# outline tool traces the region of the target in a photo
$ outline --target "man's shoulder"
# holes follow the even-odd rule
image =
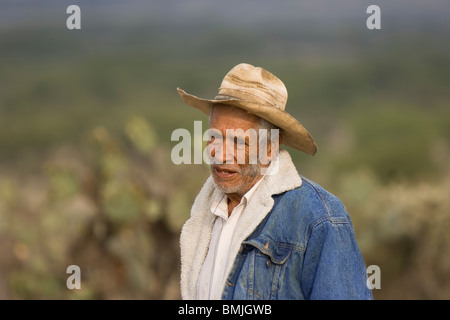
[[[283,239],[279,242],[289,243],[302,250],[306,250],[306,246],[313,231],[318,229],[325,230],[329,228],[352,227],[350,218],[344,206],[339,198],[326,190],[321,185],[300,175],[302,182],[299,186],[278,194],[272,195],[274,202],[271,212],[268,215],[265,223],[263,223],[253,237],[262,235],[262,239]]]
[[[302,183],[299,187],[288,191],[280,195],[278,200],[291,207],[293,209],[288,211],[292,214],[300,215],[304,218],[308,218],[313,221],[319,221],[326,220],[335,223],[344,223],[350,221],[348,214],[341,200],[335,195],[328,191],[319,184],[301,175]]]

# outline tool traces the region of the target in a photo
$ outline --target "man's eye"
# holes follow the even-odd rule
[[[234,138],[234,142],[235,146],[239,149],[241,149],[245,148],[245,140],[241,138],[237,137]]]
[[[217,137],[212,136],[209,140],[208,143],[211,144],[217,144],[221,143],[221,139]]]

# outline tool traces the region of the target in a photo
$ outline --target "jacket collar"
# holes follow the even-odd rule
[[[209,247],[215,216],[210,210],[212,202],[220,196],[221,192],[216,186],[211,176],[210,176],[198,194],[191,209],[191,216],[183,226],[180,237],[181,255],[181,294],[183,299],[197,299],[197,283],[200,272]],[[297,188],[302,185],[302,181],[287,151],[281,150],[279,156],[271,163],[268,173],[248,203],[237,224],[230,247],[230,256],[237,256],[242,242],[249,236],[272,209],[274,202],[272,196]],[[234,261],[228,259],[225,270],[226,274],[230,273]]]

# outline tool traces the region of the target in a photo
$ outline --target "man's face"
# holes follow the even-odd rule
[[[213,111],[210,117],[210,129],[214,130],[218,130],[223,138],[220,142],[213,138],[208,141],[208,145],[214,144],[214,148],[210,155],[222,164],[212,164],[211,167],[212,176],[217,186],[226,194],[235,194],[242,197],[261,177],[261,165],[259,161],[255,164],[250,164],[249,161],[250,156],[254,156],[253,152],[258,152],[259,148],[250,148],[249,143],[249,137],[244,135],[239,138],[239,134],[232,136],[227,136],[227,131],[233,130],[236,132],[246,132],[249,128],[258,132],[259,127],[258,123],[259,119],[258,117],[238,108],[219,104],[214,106]],[[240,158],[238,162],[238,154],[243,152],[245,150],[245,163]],[[256,144],[258,144],[258,138],[256,138]]]

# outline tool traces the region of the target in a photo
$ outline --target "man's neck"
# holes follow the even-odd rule
[[[237,193],[232,193],[226,194],[227,196],[228,212],[228,216],[229,218],[231,214],[235,207],[240,204],[241,201],[245,194],[247,194],[254,186],[260,182],[263,176],[261,175],[256,181],[251,184],[250,188],[247,189],[243,194]]]
[[[229,194],[227,195],[228,201],[228,216],[229,218],[234,208],[240,203],[243,196],[241,196],[234,194]]]

